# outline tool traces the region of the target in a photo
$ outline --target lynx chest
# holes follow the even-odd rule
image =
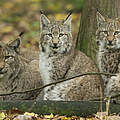
[[[48,58],[48,56],[41,52],[39,56],[39,66],[40,74],[42,78],[44,84],[49,84],[51,82],[50,75],[50,71],[52,70],[51,59]]]
[[[44,85],[54,82],[60,79],[60,78],[64,78],[68,69],[69,69],[69,64],[67,64],[65,60],[61,59],[57,59],[53,57],[54,58],[50,57],[49,57],[43,53],[40,53],[39,60],[39,68],[43,83],[44,83]],[[62,84],[58,84],[46,87],[44,90],[44,100],[55,100],[53,99],[61,100],[63,99],[66,92],[65,88],[67,88],[65,87],[69,85],[64,83],[60,83]]]

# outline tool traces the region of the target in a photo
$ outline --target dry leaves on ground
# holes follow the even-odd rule
[[[99,112],[94,115],[95,116],[85,118],[78,116],[67,117],[67,114],[66,116],[54,115],[52,113],[49,115],[39,115],[34,113],[24,112],[21,111],[17,109],[10,109],[12,110],[8,110],[0,111],[0,120],[120,120],[120,116],[116,115],[108,116],[107,117],[105,112]]]

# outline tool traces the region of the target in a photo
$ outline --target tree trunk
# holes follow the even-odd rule
[[[84,5],[83,12],[81,18],[80,27],[79,31],[78,36],[76,47],[87,55],[90,56],[96,63],[96,56],[98,48],[97,47],[96,40],[95,42],[96,37],[95,35],[97,27],[96,18],[96,11],[98,10],[102,15],[106,17],[113,18],[120,17],[120,0],[84,0]]]

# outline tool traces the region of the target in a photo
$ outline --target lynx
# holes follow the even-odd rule
[[[71,28],[72,14],[68,15],[68,17],[64,20],[59,21],[53,20],[55,21],[50,21],[44,14],[40,14],[40,30],[41,28],[40,37],[40,41],[39,45],[40,49],[39,60],[39,68],[42,80],[44,85],[48,84],[52,82],[58,81],[59,79],[72,77],[81,73],[91,72],[95,72],[98,71],[95,65],[92,60],[83,53],[75,49],[75,45],[73,44],[72,33]],[[47,87],[44,90],[44,100],[68,100],[66,101],[73,100],[87,100],[99,96],[99,90],[100,84],[99,77],[97,76],[92,76],[86,75],[88,76],[85,76],[73,79],[72,80],[61,83]]]
[[[42,83],[40,77],[39,71],[37,69],[33,69],[34,65],[34,64],[33,60],[30,60],[26,61],[27,55],[25,59],[22,52],[20,55],[20,51],[19,49],[21,41],[21,37],[19,36],[18,38],[13,41],[6,43],[0,42],[0,94],[12,92],[23,91],[31,89],[33,89],[40,86]],[[0,100],[22,100],[35,99],[39,93],[39,91],[35,91],[37,92],[31,92],[23,94],[18,94],[6,96],[0,96]],[[31,55],[33,54],[29,54],[29,56]],[[37,60],[36,60],[37,62],[39,61]],[[35,52],[34,54],[36,54]],[[36,66],[35,68],[37,68]]]
[[[118,18],[114,19],[104,18],[98,11],[97,13],[97,20],[98,28],[96,32],[96,39],[99,44],[98,59],[99,70],[102,72],[109,73],[113,73],[118,74],[117,77],[106,76],[102,76],[104,85],[104,93],[106,96],[110,96],[118,94],[120,91],[120,72],[120,39],[120,19]]]

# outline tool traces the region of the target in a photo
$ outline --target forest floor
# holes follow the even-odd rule
[[[116,114],[110,115],[108,116],[106,112],[98,112],[97,114],[90,116],[92,117],[88,117],[84,118],[86,117],[74,116],[69,117],[66,115],[67,116],[53,115],[52,113],[49,115],[39,115],[34,113],[24,112],[23,112],[19,110],[14,108],[15,109],[8,110],[0,111],[0,120],[120,120],[120,116],[118,115],[114,115]]]

